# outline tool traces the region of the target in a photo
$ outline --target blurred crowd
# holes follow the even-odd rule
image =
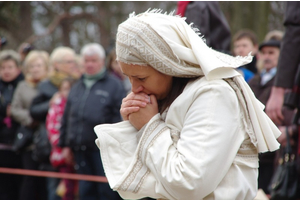
[[[121,72],[115,59],[115,52],[112,48],[107,54],[103,47],[96,43],[85,44],[78,55],[71,47],[57,47],[50,54],[45,51],[36,49],[30,44],[22,44],[18,52],[14,50],[1,50],[0,55],[0,107],[1,111],[0,134],[0,147],[1,167],[29,169],[104,176],[99,150],[95,144],[96,136],[93,129],[96,125],[103,123],[115,123],[121,121],[121,117],[119,113],[121,102],[130,89],[127,79]],[[121,199],[118,194],[110,189],[108,183],[102,183],[43,177],[13,175],[9,174],[0,174],[0,199],[4,200],[31,199],[51,200],[60,199],[66,200],[81,199]]]
[[[119,111],[122,100],[131,90],[130,81],[121,71],[117,61],[114,47],[106,50],[99,44],[95,43],[86,44],[78,54],[70,47],[57,47],[52,52],[36,49],[32,44],[24,43],[16,50],[0,50],[0,167],[28,169],[105,176],[98,148],[95,144],[96,136],[93,129],[96,125],[106,123],[115,123],[122,120]],[[216,2],[195,3],[178,3],[178,14],[187,17],[187,22],[193,22],[203,35],[208,45],[217,50],[236,56],[253,56],[252,62],[237,69],[244,77],[258,99],[265,105],[269,99],[276,75],[283,35],[283,31],[273,30],[267,34],[263,42],[259,43],[255,32],[244,29],[232,34],[226,21]],[[76,199],[85,200],[113,200],[122,199],[116,192],[112,191],[107,183],[101,183],[44,177],[24,176],[0,173],[0,200],[72,200]],[[278,163],[280,152],[285,146],[286,142],[285,132],[290,135],[293,150],[297,152],[299,146],[298,139],[299,134],[298,125],[292,122],[296,109],[283,106],[284,120],[278,126],[283,134],[277,139],[281,144],[281,150],[260,155],[258,187],[268,194],[270,182]],[[208,16],[201,18],[197,16],[202,8]],[[207,23],[210,19],[215,23]]]

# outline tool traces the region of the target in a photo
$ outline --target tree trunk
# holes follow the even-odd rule
[[[263,40],[268,31],[269,16],[270,12],[270,2],[262,1],[257,1],[259,2],[254,1],[248,2],[250,1],[235,1],[233,2],[221,2],[220,4],[227,19],[229,23],[231,30],[232,36],[238,31],[242,29],[249,29],[256,33],[259,43]]]
[[[70,24],[70,20],[66,19],[64,20],[62,20],[60,26],[61,24],[62,32],[62,42],[64,46],[71,47],[70,36],[70,29],[71,31]]]
[[[18,41],[21,42],[22,42],[31,35],[33,34],[32,22],[31,13],[31,7],[30,2],[24,1],[20,1],[19,3],[20,7],[19,18],[19,30],[22,30],[18,32]]]

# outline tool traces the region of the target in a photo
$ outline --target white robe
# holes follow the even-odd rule
[[[187,85],[182,93],[171,105],[163,115],[157,114],[138,132],[127,120],[116,124],[105,124],[96,126],[95,131],[98,137],[96,143],[100,150],[103,166],[111,188],[117,191],[125,199],[138,199],[146,196],[158,199],[187,200],[210,200],[214,199],[231,200],[252,200],[256,196],[257,190],[258,162],[258,151],[251,141],[247,130],[246,113],[241,104],[236,93],[230,85],[224,80],[214,80],[208,81],[204,76]]]

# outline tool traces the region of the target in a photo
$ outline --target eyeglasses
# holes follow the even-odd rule
[[[68,64],[73,64],[77,63],[73,60],[65,60],[67,61],[62,61],[59,63]]]

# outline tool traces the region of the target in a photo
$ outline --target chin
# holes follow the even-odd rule
[[[90,72],[86,71],[85,74],[89,75],[93,75],[97,73],[93,72]]]
[[[153,95],[155,96],[157,100],[163,100],[167,98],[167,96],[164,97],[162,96]]]

